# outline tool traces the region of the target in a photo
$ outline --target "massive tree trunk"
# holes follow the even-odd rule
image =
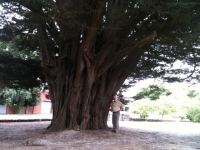
[[[139,61],[142,51],[133,51],[134,55],[133,55],[123,63],[119,63],[114,59],[108,61],[100,61],[96,62],[95,60],[100,60],[97,58],[92,58],[92,62],[90,57],[86,50],[85,52],[82,45],[80,48],[76,50],[77,54],[75,57],[74,61],[70,61],[67,56],[63,58],[57,57],[44,59],[45,61],[48,60],[50,65],[44,64],[44,69],[49,87],[50,91],[50,96],[52,100],[53,108],[53,119],[49,129],[55,131],[59,130],[63,130],[67,128],[72,129],[103,129],[107,127],[107,118],[112,97],[119,89],[130,72],[130,68],[127,64],[131,64],[131,68],[136,67],[138,61]],[[140,41],[138,44],[137,48],[143,44],[145,45],[147,40],[152,39],[152,37],[155,37],[155,32]],[[126,53],[129,48],[121,50]],[[103,58],[104,56],[100,55],[98,56]]]
[[[156,36],[156,31],[139,40],[135,41],[126,47],[118,47],[120,41],[116,40],[110,42],[110,36],[113,37],[112,30],[109,34],[105,33],[103,36],[104,43],[96,50],[96,40],[99,26],[102,22],[103,15],[102,13],[105,8],[106,0],[99,0],[96,6],[95,12],[89,18],[88,24],[84,31],[79,31],[77,35],[69,38],[65,38],[65,29],[62,22],[57,22],[60,28],[60,33],[59,38],[53,36],[54,42],[58,41],[59,51],[55,53],[48,41],[53,39],[49,39],[49,35],[54,25],[49,22],[48,25],[52,28],[47,28],[47,23],[44,22],[43,18],[37,17],[39,23],[38,28],[38,33],[40,37],[40,45],[44,70],[49,87],[53,108],[53,119],[51,125],[49,126],[49,130],[63,130],[67,128],[72,129],[103,129],[107,127],[107,118],[112,97],[118,90],[132,70],[131,68],[135,68],[143,52],[142,48],[154,40]],[[58,3],[58,8],[62,8]],[[60,10],[61,15],[62,17],[62,10]]]
[[[126,68],[129,66],[123,66],[127,64],[120,65],[113,65],[109,67],[106,64],[102,67],[99,66],[98,63],[91,63],[88,56],[87,58],[83,52],[84,51],[79,51],[80,54],[76,57],[76,65],[66,60],[68,59],[63,59],[53,60],[57,62],[55,67],[47,67],[46,74],[53,106],[53,118],[52,123],[49,129],[52,130],[62,130],[67,128],[72,129],[103,129],[107,127],[107,118],[112,97],[117,92],[124,81],[126,79],[129,72],[126,72]],[[137,65],[137,63],[139,60],[139,54],[135,53],[134,57],[132,57],[132,67]],[[106,70],[103,70],[107,67],[108,67]]]
[[[99,77],[95,72],[95,67],[90,65],[90,68],[77,68],[81,70],[66,69],[68,65],[65,61],[60,61],[56,71],[56,75],[54,79],[47,74],[48,81],[53,105],[53,118],[52,123],[49,129],[52,130],[62,130],[67,128],[72,129],[102,129],[107,127],[107,118],[112,97],[120,87],[120,86],[126,78],[125,74],[121,74],[114,71],[116,70],[110,70],[105,73]],[[82,58],[81,64],[80,65],[84,66],[84,62]]]

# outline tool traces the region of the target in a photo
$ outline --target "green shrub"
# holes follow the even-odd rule
[[[190,107],[187,112],[186,115],[189,120],[193,122],[200,122],[200,107],[194,106],[192,107]]]
[[[39,88],[27,89],[18,89],[8,88],[4,88],[2,91],[1,89],[0,96],[3,101],[2,105],[3,104],[7,104],[8,105],[20,107],[23,106],[32,106],[36,105],[39,100]]]
[[[172,114],[172,113],[176,112],[176,108],[173,104],[165,103],[159,103],[157,108],[159,109],[157,110],[162,117],[163,120],[163,116]]]
[[[141,119],[145,119],[148,118],[149,114],[153,112],[154,112],[155,107],[154,106],[154,102],[147,100],[142,100],[138,101],[134,103],[133,102],[130,108],[131,112],[133,112],[139,114]]]
[[[5,99],[6,104],[10,105],[14,105],[21,104],[22,103],[17,95],[17,91],[15,89],[6,88],[4,89],[3,89],[2,93],[4,101]]]
[[[150,116],[148,115],[150,114],[152,110],[151,107],[147,106],[142,106],[138,108],[137,112],[140,116],[140,118],[145,119]]]
[[[40,98],[39,97],[40,89],[38,88],[32,88],[34,89],[29,89],[29,93],[32,95],[30,95],[31,97],[27,99],[26,98],[25,105],[30,106],[34,106],[39,102]]]

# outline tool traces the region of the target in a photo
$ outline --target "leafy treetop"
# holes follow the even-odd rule
[[[131,75],[136,79],[156,77],[161,77],[169,81],[179,80],[179,78],[173,74],[190,74],[192,70],[174,69],[171,67],[176,60],[184,60],[185,63],[193,64],[195,69],[197,69],[199,58],[199,51],[197,47],[199,46],[199,30],[200,14],[199,9],[200,5],[198,0],[170,0],[166,1],[154,0],[155,1],[127,0],[123,1],[118,0],[95,2],[91,0],[75,1],[47,0],[33,0],[35,1],[28,0],[24,1],[20,0],[0,0],[4,10],[1,21],[4,27],[1,31],[1,39],[5,41],[12,40],[18,51],[32,51],[36,53],[39,49],[38,44],[43,41],[41,34],[44,34],[45,41],[47,45],[45,55],[41,56],[50,55],[50,59],[55,60],[57,55],[59,59],[66,58],[69,63],[74,63],[73,51],[70,47],[73,45],[72,41],[77,42],[77,46],[81,44],[88,32],[94,30],[95,34],[91,35],[93,45],[88,45],[88,49],[94,47],[93,55],[87,57],[97,61],[104,60],[108,63],[99,64],[105,69],[100,69],[100,75],[110,66],[115,64],[116,67],[124,68],[124,72],[133,72]],[[98,13],[102,13],[100,22],[94,22],[94,24],[89,20],[92,16],[94,12],[100,17]],[[157,37],[150,47],[144,47],[142,42],[148,42],[148,38],[154,38]],[[136,52],[141,57],[137,67],[130,65],[134,63],[133,59],[137,60]],[[7,14],[15,14],[11,21],[4,19]],[[96,10],[97,6],[106,3],[102,12]],[[193,74],[187,78],[188,80],[194,78],[199,79],[199,74]],[[43,65],[54,65],[49,63],[50,60],[45,59]],[[106,58],[103,54],[107,54]],[[94,35],[96,39],[94,41]]]
[[[141,91],[136,94],[133,98],[136,100],[142,99],[145,98],[149,98],[151,100],[155,100],[159,99],[161,95],[165,95],[167,96],[171,94],[171,92],[167,89],[163,87],[156,85],[150,85],[149,87],[141,89]]]

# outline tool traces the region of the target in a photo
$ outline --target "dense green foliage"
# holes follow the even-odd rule
[[[13,42],[0,42],[0,71],[1,69],[0,75],[0,79],[1,87],[4,86],[16,88],[22,87],[20,88],[30,88],[34,87],[39,86],[40,82],[37,80],[39,77],[42,78],[42,73],[40,65],[40,61],[38,59],[38,54],[26,54],[23,52],[18,51],[13,44],[10,44]]]
[[[160,96],[165,95],[163,96],[167,96],[171,94],[171,92],[167,89],[161,86],[155,85],[149,85],[149,87],[141,89],[141,91],[136,94],[133,98],[136,100],[147,98],[149,98],[151,100],[156,100],[160,98]]]
[[[135,107],[133,112],[137,114],[139,114],[141,119],[145,119],[149,117],[149,114],[153,112],[154,110],[155,109],[151,106],[153,105],[143,104],[144,105],[140,104],[142,105],[137,106],[139,105],[134,105],[134,107]]]
[[[157,39],[148,47],[143,48],[145,52],[138,63],[137,68],[133,69],[126,67],[133,71],[132,75],[135,79],[151,77],[157,77],[161,76],[168,81],[180,80],[177,74],[182,73],[190,76],[186,79],[198,78],[198,74],[194,74],[190,75],[193,70],[172,68],[173,64],[176,60],[182,60],[186,63],[193,64],[196,70],[198,65],[199,51],[197,47],[199,44],[199,33],[200,28],[199,24],[200,20],[199,10],[200,4],[198,0],[182,0],[178,1],[174,0],[163,1],[157,0],[152,1],[150,0],[145,1],[135,0],[116,1],[114,0],[106,3],[106,7],[100,24],[98,28],[96,36],[95,55],[99,52],[102,46],[102,43],[112,45],[112,49],[116,49],[115,53],[120,49],[132,45],[133,41],[137,41],[151,32],[156,31],[158,35]],[[46,1],[35,0],[34,2],[30,0],[23,1],[19,0],[7,1],[9,0],[1,0],[1,4],[5,9],[0,22],[5,26],[1,32],[1,39],[5,41],[12,41],[12,48],[18,50],[17,55],[22,55],[26,58],[27,57],[38,56],[39,44],[41,41],[41,36],[38,34],[40,29],[37,27],[40,26],[42,30],[46,30],[46,36],[49,48],[48,55],[64,57],[65,50],[69,49],[71,42],[79,37],[78,41],[82,41],[85,35],[85,31],[88,27],[88,21],[91,17],[98,2],[86,1],[70,1],[63,2],[50,0]],[[12,21],[5,20],[10,13],[15,14]],[[126,55],[118,58],[120,61],[125,60]],[[104,36],[107,32],[109,35]],[[82,43],[77,43],[77,46]]]
[[[190,107],[188,110],[186,115],[189,120],[193,122],[200,122],[200,106],[192,106],[194,107]]]
[[[3,88],[2,90],[1,88],[0,95],[0,103],[2,104],[6,104],[8,105],[20,107],[25,106],[35,106],[39,100],[39,92],[40,92],[38,88],[28,89],[29,90],[23,89],[19,89],[7,88]]]

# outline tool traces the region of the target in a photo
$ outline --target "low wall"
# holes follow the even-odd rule
[[[8,106],[7,104],[6,110],[6,114],[35,114],[40,113],[40,106],[34,106],[20,107],[20,109],[19,109],[14,106]]]

